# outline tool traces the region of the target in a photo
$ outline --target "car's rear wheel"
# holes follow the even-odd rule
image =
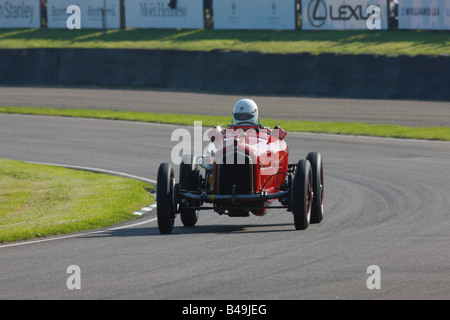
[[[310,162],[307,160],[300,160],[298,163],[295,176],[294,177],[292,189],[292,212],[294,216],[294,223],[296,230],[303,230],[307,229],[310,223],[311,213],[313,194],[313,175]]]
[[[197,166],[194,162],[195,159],[193,155],[184,155],[181,162],[180,167],[180,180],[179,185],[180,189],[188,190],[191,191],[196,189],[198,185],[199,179],[199,171]],[[194,209],[186,209],[185,206],[198,206],[200,205],[199,201],[192,200],[187,203],[179,207],[181,220],[185,227],[194,227],[198,220],[198,210]]]
[[[324,185],[323,164],[323,160],[321,154],[317,152],[310,152],[306,158],[311,164],[313,175],[313,188],[314,196],[312,204],[311,219],[310,223],[320,223],[323,219],[323,205]]]
[[[157,221],[160,232],[164,234],[171,233],[174,227],[175,213],[173,201],[173,193],[175,181],[173,168],[167,163],[162,163],[159,168],[157,178],[156,198],[157,204]]]

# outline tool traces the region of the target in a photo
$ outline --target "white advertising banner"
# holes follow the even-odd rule
[[[399,29],[416,29],[439,30],[450,30],[450,0],[401,0],[399,3]]]
[[[214,29],[265,29],[294,30],[296,26],[295,0],[213,0],[214,24]]]
[[[338,30],[361,29],[368,29],[367,22],[369,18],[373,15],[373,12],[367,13],[367,9],[372,5],[376,5],[380,8],[379,23],[381,29],[388,29],[388,1],[384,0],[301,0],[302,12],[302,30]]]
[[[176,2],[172,2],[169,0],[125,0],[125,23],[127,28],[180,28],[195,29],[204,28],[204,15],[203,0],[177,0]],[[173,6],[169,6],[169,4],[176,4]]]
[[[40,0],[0,0],[0,28],[37,28],[41,26],[40,5]]]
[[[116,29],[120,28],[120,0],[47,0],[47,12],[48,28],[67,28],[67,20],[71,15],[71,13],[67,13],[67,8],[72,5],[77,5],[80,9],[81,28],[90,28],[99,29],[103,28],[103,15],[102,11],[106,2],[105,21],[107,29]]]

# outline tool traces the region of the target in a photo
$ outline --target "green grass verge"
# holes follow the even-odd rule
[[[262,119],[262,125],[272,127],[278,125],[287,131],[298,132],[325,133],[351,135],[357,135],[382,137],[450,141],[450,127],[411,127],[396,125],[377,124],[332,122],[296,121],[292,120]],[[0,107],[0,113],[41,115],[105,119],[134,121],[186,125],[193,125],[195,121],[202,121],[202,126],[213,126],[218,125],[225,126],[230,123],[231,119],[227,116],[194,115],[178,114],[169,114],[119,111],[105,110],[69,109],[41,108],[27,107]]]
[[[101,174],[50,166],[31,164],[19,161],[0,159],[0,242],[7,242],[37,238],[100,228],[136,218],[134,212],[154,202],[154,198],[144,189],[152,187],[144,182]]]
[[[305,53],[319,54],[325,52],[339,54],[369,54],[394,56],[403,55],[450,55],[450,32],[393,30],[383,31],[366,30],[336,31],[304,31],[300,30],[290,31],[264,30],[221,30],[203,29],[193,30],[151,29],[129,29],[111,30],[104,36],[101,30],[86,29],[76,30],[38,28],[40,29],[0,29],[0,49],[37,48],[106,48],[135,49],[165,49],[202,51],[221,50],[254,51],[266,53]]]

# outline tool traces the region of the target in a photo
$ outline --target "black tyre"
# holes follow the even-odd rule
[[[179,185],[180,189],[188,190],[191,191],[196,189],[198,185],[199,179],[199,171],[197,166],[194,162],[194,155],[184,155],[181,162],[180,167],[180,180]],[[180,215],[182,223],[186,227],[194,227],[198,220],[198,210],[192,209],[187,209],[183,206],[198,206],[201,204],[197,201],[192,200],[186,205],[180,206]]]
[[[300,160],[298,163],[296,172],[293,183],[292,190],[292,212],[294,216],[294,223],[296,230],[303,230],[307,229],[310,223],[312,203],[312,196],[313,198],[312,190],[313,186],[312,182],[313,178],[313,175],[310,163],[308,160]]]
[[[166,234],[172,232],[174,225],[175,215],[174,204],[173,206],[172,196],[174,184],[174,171],[170,164],[166,163],[162,163],[159,168],[157,178],[157,192],[156,196],[157,206],[157,217],[158,227],[161,233]]]
[[[324,185],[323,160],[321,154],[317,152],[310,152],[306,158],[311,164],[313,175],[313,190],[314,196],[312,205],[311,218],[311,223],[320,223],[323,219],[323,207]]]

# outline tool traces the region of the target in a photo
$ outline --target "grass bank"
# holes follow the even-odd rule
[[[40,29],[0,29],[0,49],[43,48],[78,48],[165,49],[205,51],[220,50],[255,51],[266,53],[302,53],[369,54],[395,56],[402,55],[450,55],[450,32],[391,30],[385,31],[363,30],[337,31],[309,31],[297,30],[293,31],[261,30],[222,30],[202,29],[194,30],[152,29],[129,29],[111,30],[104,36],[101,30],[88,29],[74,30],[38,28]]]
[[[19,161],[0,159],[0,242],[6,242],[44,237],[95,229],[107,226],[136,218],[134,212],[154,202],[154,198],[144,189],[152,187],[144,182],[101,174],[50,166],[32,164]]]
[[[303,121],[268,119],[262,119],[262,125],[272,127],[278,125],[287,131],[298,132],[325,133],[336,134],[399,138],[450,141],[450,127],[411,127],[396,125],[377,124],[334,122],[325,122]],[[193,125],[195,121],[202,121],[202,126],[213,126],[217,125],[226,126],[230,121],[230,116],[224,116],[196,115],[176,114],[133,112],[106,110],[70,109],[38,108],[28,107],[0,107],[0,113],[21,114],[91,118],[115,120],[121,120],[147,122],[186,125]]]

